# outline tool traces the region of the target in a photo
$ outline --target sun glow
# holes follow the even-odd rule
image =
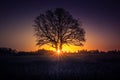
[[[60,54],[62,52],[59,50],[57,50],[57,54]]]
[[[69,45],[63,45],[62,52],[72,52],[76,52],[82,49],[82,47],[75,46],[71,45],[67,46]],[[42,49],[51,50],[56,52],[58,54],[62,53],[60,52],[62,51],[58,50],[56,51],[56,49],[51,47],[47,45],[45,45],[40,48]]]

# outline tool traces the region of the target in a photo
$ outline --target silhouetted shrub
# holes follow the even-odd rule
[[[16,50],[14,50],[10,48],[6,48],[2,47],[1,49],[0,47],[0,56],[5,56],[5,55],[7,56],[10,55],[8,56],[12,55],[16,55]]]

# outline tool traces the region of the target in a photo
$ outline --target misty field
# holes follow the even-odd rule
[[[6,80],[4,79],[13,80],[103,80],[103,79],[107,80],[120,79],[120,55],[108,54],[66,54],[58,56],[56,55],[51,55],[29,56],[0,56],[0,80]]]

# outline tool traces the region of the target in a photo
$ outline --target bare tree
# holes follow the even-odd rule
[[[41,46],[46,44],[51,46],[57,50],[55,51],[59,50],[62,51],[62,47],[64,44],[69,45],[71,44],[77,46],[82,46],[84,41],[85,41],[85,32],[83,28],[80,27],[82,26],[80,21],[78,20],[80,19],[74,19],[71,14],[67,11],[61,8],[56,8],[54,11],[50,10],[46,11],[45,14],[41,14],[34,20],[35,24],[34,26],[35,30],[35,34],[37,38],[37,45]]]

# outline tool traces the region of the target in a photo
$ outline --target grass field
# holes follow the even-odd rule
[[[115,79],[119,80],[120,78],[120,55],[108,54],[65,54],[60,56],[54,55],[49,55],[31,56],[0,56],[0,80],[6,80],[4,79],[11,80],[115,80]]]

